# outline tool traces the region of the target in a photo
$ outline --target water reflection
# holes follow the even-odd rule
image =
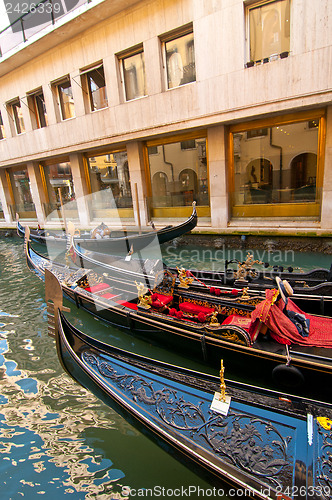
[[[107,500],[128,498],[125,486],[131,488],[152,488],[157,484],[166,487],[186,486],[194,484],[207,488],[210,484],[196,474],[196,470],[190,470],[157,444],[146,437],[125,419],[65,374],[57,359],[54,340],[47,336],[46,311],[43,283],[27,269],[24,259],[22,241],[0,239],[0,280],[2,292],[0,296],[0,372],[1,384],[0,407],[0,470],[3,488],[8,499],[26,498],[35,500],[37,495],[47,495],[52,499],[70,494],[71,498]],[[97,325],[94,320],[90,326]],[[77,322],[81,321],[78,313]]]

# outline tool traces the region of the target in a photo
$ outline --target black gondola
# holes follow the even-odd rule
[[[107,345],[88,336],[71,325],[62,312],[62,291],[59,283],[53,274],[46,269],[46,298],[49,313],[50,333],[55,336],[58,356],[63,367],[70,376],[89,389],[102,391],[105,400],[133,417],[149,431],[150,435],[169,444],[188,461],[194,462],[213,475],[214,480],[222,480],[237,488],[241,496],[264,499],[332,499],[331,438],[332,406],[315,401],[288,395],[223,379],[223,363],[219,377],[196,372],[144,357]]]
[[[263,272],[255,271],[252,267],[252,256],[248,255],[247,262],[239,263],[239,271],[229,270],[222,273],[213,273],[208,271],[182,270],[188,280],[192,281],[191,288],[197,290],[211,290],[213,294],[216,287],[227,287],[241,289],[248,287],[251,294],[261,295],[262,291],[275,287],[276,276],[283,280],[287,279],[296,295],[296,304],[310,313],[326,315],[332,315],[332,281],[325,281],[330,278],[327,270],[319,269],[313,270],[306,273],[283,272],[275,270]],[[85,267],[89,269],[94,269],[101,273],[107,273],[110,279],[127,281],[129,288],[135,285],[135,281],[139,280],[150,282],[162,266],[173,274],[177,274],[181,270],[163,264],[160,260],[132,258],[129,260],[124,257],[102,253],[86,249],[72,237],[69,253],[73,262],[81,267]],[[250,273],[252,279],[248,281]]]
[[[83,268],[71,269],[67,266],[54,263],[31,248],[26,237],[25,247],[28,267],[36,272],[42,280],[46,269],[50,269],[60,280],[64,295],[82,309],[120,328],[134,333],[148,340],[180,350],[189,356],[201,354],[206,362],[213,363],[216,358],[222,357],[237,366],[249,376],[258,370],[261,374],[273,375],[276,382],[288,387],[306,389],[314,388],[331,399],[330,382],[332,371],[332,319],[313,315],[304,315],[311,323],[309,337],[301,337],[290,318],[279,308],[283,301],[278,300],[279,290],[268,290],[266,298],[248,295],[246,291],[238,296],[227,290],[215,298],[188,290],[162,290],[157,285],[157,290],[150,294],[128,292],[120,281],[117,285],[108,283],[108,278]],[[169,281],[166,273],[166,286]],[[138,286],[145,288],[145,283]]]
[[[167,226],[158,230],[154,230],[140,233],[132,232],[122,232],[121,236],[112,235],[112,232],[108,237],[98,238],[92,238],[90,234],[84,235],[75,234],[75,241],[86,249],[113,254],[122,253],[126,254],[132,247],[135,252],[149,245],[154,245],[159,248],[160,244],[170,241],[190,231],[196,227],[197,223],[197,216],[196,205],[194,201],[191,216],[184,222],[175,226]],[[41,229],[32,229],[30,233],[32,241],[45,245],[63,244],[64,250],[67,243],[67,235],[64,233],[49,232]],[[17,231],[18,235],[24,237],[25,229],[21,224],[17,217]]]

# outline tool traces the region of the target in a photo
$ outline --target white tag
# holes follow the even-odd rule
[[[225,397],[225,401],[221,400],[220,399],[220,394],[219,392],[215,392],[213,400],[211,404],[210,409],[219,413],[226,416],[230,407],[231,397],[226,395]]]
[[[311,414],[307,414],[307,426],[308,442],[309,446],[311,446],[313,442],[313,415]]]
[[[128,255],[125,257],[125,261],[130,261],[132,257],[132,255]]]

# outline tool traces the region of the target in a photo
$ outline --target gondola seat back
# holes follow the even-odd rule
[[[151,299],[151,306],[157,309],[162,309],[166,307],[167,306],[171,306],[173,301],[173,295],[168,295],[156,292],[152,294]]]
[[[213,307],[205,306],[194,302],[183,301],[179,303],[179,310],[185,315],[187,315],[192,318],[196,318],[203,323],[217,310]]]

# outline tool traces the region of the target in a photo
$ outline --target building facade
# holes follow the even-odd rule
[[[192,202],[196,201],[200,227],[215,232],[239,230],[284,229],[294,231],[299,228],[325,234],[332,230],[332,9],[331,0],[218,0],[151,0],[118,2],[93,0],[79,5],[71,13],[24,32],[24,41],[13,42],[14,27],[0,33],[0,104],[0,228],[15,225],[15,215],[40,224],[57,223],[64,213],[82,227],[92,227],[102,220],[111,226],[121,222],[146,225],[150,219],[161,224],[181,220],[191,213]]]

